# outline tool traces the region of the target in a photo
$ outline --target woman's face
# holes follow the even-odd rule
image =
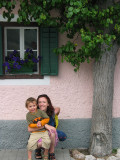
[[[47,99],[44,97],[42,97],[38,99],[38,105],[39,109],[46,112],[47,110],[48,105],[49,106]]]

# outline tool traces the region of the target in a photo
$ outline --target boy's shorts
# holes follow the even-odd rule
[[[27,149],[29,150],[33,150],[37,149],[38,140],[41,138],[42,140],[42,147],[46,149],[49,149],[50,148],[50,144],[51,142],[50,138],[48,134],[48,131],[44,131],[46,132],[38,132],[32,133],[31,132],[30,137],[28,141]]]

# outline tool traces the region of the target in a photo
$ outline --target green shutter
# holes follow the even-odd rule
[[[2,27],[0,25],[0,75],[3,75],[3,64],[2,66],[3,62],[3,58],[2,47]]]
[[[40,31],[40,42],[41,42],[40,44],[41,58],[42,56],[41,61],[41,74],[44,75],[58,75],[58,55],[56,55],[53,51],[54,48],[58,47],[58,34],[57,29],[53,28],[41,28]]]
[[[53,49],[58,47],[58,34],[57,29],[53,28],[50,28],[50,66],[51,68],[50,69],[51,75],[58,75],[58,55],[53,52]]]

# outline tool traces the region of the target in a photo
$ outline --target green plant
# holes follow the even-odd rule
[[[40,58],[40,56],[36,57],[38,56],[35,56],[32,50],[33,49],[28,49],[30,48],[26,49],[24,56],[24,59],[21,59],[18,53],[18,51],[14,50],[13,53],[12,53],[9,55],[5,57],[5,62],[3,64],[4,68],[5,66],[5,71],[8,72],[9,72],[13,69],[17,69],[19,70],[24,66],[29,67],[27,68],[32,67],[34,67],[35,64],[39,62]]]
[[[117,154],[115,153],[117,153],[117,149],[113,149],[112,152],[113,153]]]

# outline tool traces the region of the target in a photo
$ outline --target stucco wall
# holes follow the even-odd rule
[[[86,118],[91,118],[92,110],[92,103],[93,89],[92,68],[92,63],[90,64],[84,63],[86,64],[81,64],[80,70],[76,73],[73,71],[73,67],[69,64],[65,62],[61,64],[61,60],[59,58],[59,75],[57,76],[50,77],[50,79],[49,84],[45,85],[22,85],[22,81],[20,79],[21,85],[16,85],[14,80],[14,85],[3,85],[2,82],[6,80],[0,80],[0,93],[1,110],[0,115],[0,119],[3,120],[18,120],[25,119],[25,115],[27,111],[24,105],[26,99],[31,96],[37,98],[38,95],[41,94],[45,93],[49,95],[51,99],[54,106],[58,106],[61,108],[61,112],[59,116],[60,119],[65,119]],[[113,117],[120,117],[120,108],[119,110],[120,102],[120,90],[119,86],[120,82],[120,72],[119,68],[120,60],[120,54],[118,54],[118,60],[116,66],[115,72],[114,89],[113,110]],[[36,83],[34,80],[33,84]]]
[[[79,118],[87,118],[91,117],[92,97],[92,71],[91,66],[87,64],[83,65],[81,65],[80,71],[77,73],[74,72],[72,67],[70,64],[64,63],[62,65],[60,61],[59,70],[59,74],[58,76],[50,77],[50,84],[48,85],[42,85],[38,86],[30,85],[21,86],[23,85],[18,86],[14,85],[9,86],[9,85],[5,86],[5,85],[0,86],[0,96],[1,106],[0,119],[8,120],[14,120],[25,119],[25,115],[27,111],[25,107],[24,108],[25,101],[28,97],[32,96],[36,98],[40,94],[41,94],[45,93],[49,95],[51,99],[54,106],[59,106],[61,109],[61,113],[59,117],[60,118],[68,119]],[[5,80],[0,80],[0,82],[2,81],[3,82]]]

